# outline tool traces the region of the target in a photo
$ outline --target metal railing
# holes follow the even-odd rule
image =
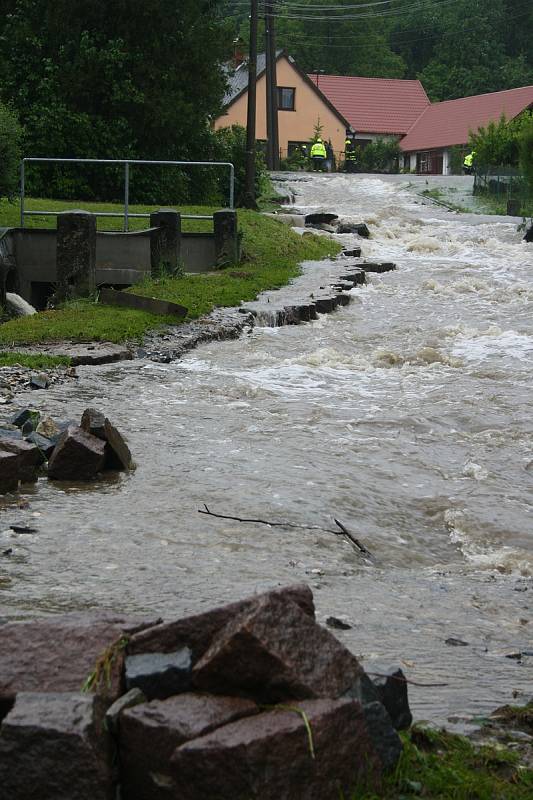
[[[86,159],[27,157],[21,160],[20,175],[20,213],[21,227],[24,228],[25,216],[57,216],[62,211],[35,211],[25,210],[25,163],[41,162],[48,163],[120,164],[124,165],[124,212],[92,212],[98,217],[107,217],[124,218],[124,231],[129,231],[129,220],[133,218],[150,218],[150,213],[130,213],[129,204],[130,166],[140,166],[144,165],[157,166],[184,166],[207,167],[223,167],[229,169],[230,178],[229,183],[229,209],[234,210],[235,178],[235,172],[234,165],[229,162],[207,162],[116,159]],[[213,219],[212,215],[191,215],[183,214],[182,219]]]

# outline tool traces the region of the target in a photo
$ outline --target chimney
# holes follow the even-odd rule
[[[233,65],[236,70],[245,60],[246,46],[244,41],[240,36],[233,41]]]

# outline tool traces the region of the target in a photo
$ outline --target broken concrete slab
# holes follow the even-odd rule
[[[171,652],[183,646],[191,647],[194,663],[202,656],[209,647],[214,637],[235,617],[251,607],[258,598],[270,595],[278,595],[294,601],[313,621],[315,617],[313,595],[311,589],[305,584],[295,584],[232,603],[198,614],[162,624],[134,635],[129,641],[127,650],[128,654],[155,652]]]
[[[311,225],[330,224],[338,220],[338,215],[334,213],[320,212],[314,212],[305,215],[305,225]]]
[[[337,234],[356,234],[362,237],[366,238],[370,238],[370,232],[367,225],[364,223],[341,223],[337,229]]]
[[[21,692],[17,696],[14,706],[4,719],[0,728],[0,783],[3,797],[10,800],[104,800],[112,800],[114,793],[109,742],[103,729],[101,709],[97,698],[92,695],[76,693],[43,693]]]
[[[380,274],[387,272],[396,270],[396,265],[392,262],[364,262],[359,265],[359,269],[363,270],[365,272],[370,272]]]
[[[193,668],[193,683],[196,688],[213,693],[248,697],[260,703],[275,703],[298,699],[324,697],[336,698],[344,694],[364,671],[356,658],[328,631],[320,626],[287,597],[271,594],[259,599],[231,621],[214,639],[210,647]]]
[[[360,257],[361,255],[361,248],[357,247],[349,250],[343,250],[341,254],[341,256],[346,257]]]
[[[120,725],[120,757],[122,768],[122,786],[124,797],[139,800],[164,800],[169,797],[169,788],[175,783],[169,761],[176,748],[188,741],[201,737],[222,726],[246,717],[259,713],[259,709],[254,702],[238,698],[187,693],[161,701],[153,701],[123,712]]]
[[[179,318],[183,318],[187,315],[188,309],[178,304],[163,300],[110,289],[101,289],[99,295],[99,302],[102,304],[113,305],[145,311],[154,314],[166,316],[175,316]]]

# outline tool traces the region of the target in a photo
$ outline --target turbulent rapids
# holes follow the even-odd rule
[[[368,286],[352,289],[352,304],[312,323],[284,328],[257,327],[241,340],[204,345],[179,361],[166,365],[140,361],[80,371],[80,383],[52,388],[40,401],[51,415],[77,414],[90,404],[104,409],[126,432],[139,470],[122,482],[60,489],[44,484],[30,499],[38,533],[16,539],[5,532],[0,539],[14,549],[8,584],[1,589],[1,616],[14,617],[91,606],[176,613],[190,612],[270,586],[304,580],[313,586],[320,620],[334,614],[353,626],[341,638],[366,664],[396,662],[417,682],[447,684],[437,689],[412,688],[414,715],[439,721],[484,712],[504,702],[529,698],[533,657],[505,658],[528,649],[532,631],[533,563],[533,425],[530,405],[533,386],[533,246],[522,242],[515,224],[505,218],[450,213],[421,199],[403,176],[387,179],[365,176],[289,176],[297,209],[334,211],[346,221],[366,221],[372,234],[368,241],[351,234],[338,237],[347,247],[361,245],[364,259],[396,261],[397,272],[368,276]],[[334,516],[343,521],[374,555],[375,564],[366,563],[343,538],[311,530],[282,529],[209,518],[196,513],[205,504],[223,514],[331,527]],[[326,265],[308,262],[298,283],[305,297]],[[450,637],[468,643],[458,648],[445,643]]]

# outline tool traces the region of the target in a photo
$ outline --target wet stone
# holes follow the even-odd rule
[[[305,225],[313,225],[328,224],[330,225],[338,219],[338,215],[333,213],[321,212],[316,212],[305,215]]]
[[[125,680],[127,689],[137,688],[141,689],[148,699],[163,699],[187,691],[191,688],[191,672],[192,668],[191,649],[184,647],[172,653],[153,653],[127,656],[125,660]]]
[[[32,430],[36,428],[39,422],[40,417],[40,413],[38,411],[26,408],[19,411],[15,414],[11,420],[11,423],[19,428],[21,428],[29,419],[33,425]]]
[[[387,711],[381,702],[376,701],[363,705],[363,711],[368,735],[372,742],[384,770],[390,770],[397,764],[402,752],[402,743],[393,725],[390,717]]]
[[[314,304],[318,313],[330,313],[336,309],[337,303],[336,298],[332,297],[324,297],[322,298],[315,298]]]
[[[83,413],[81,421],[81,428],[88,433],[106,442],[104,469],[115,470],[129,470],[133,468],[133,460],[129,449],[123,437],[104,414],[92,408],[88,408]]]
[[[270,595],[259,599],[247,610],[230,622],[213,641],[212,645],[193,669],[193,681],[196,688],[213,693],[249,697],[261,703],[274,703],[288,700],[318,697],[338,697],[345,693],[363,671],[357,659],[330,633],[321,627],[291,601],[279,596]]]
[[[326,625],[329,627],[340,630],[348,630],[352,628],[352,625],[345,621],[333,616],[331,616],[326,619]]]
[[[80,426],[83,430],[100,439],[105,440],[105,415],[102,413],[92,408],[87,408],[82,415]]]
[[[40,451],[34,444],[21,440],[15,440],[7,439],[0,439],[0,452],[10,453],[16,456],[12,476],[17,478],[23,482],[32,482],[36,480],[36,469],[42,462],[42,457]]]
[[[396,270],[396,265],[392,262],[365,262],[360,265],[360,269],[365,272],[369,272],[381,274],[387,272]]]
[[[13,453],[0,450],[0,494],[18,490],[19,480],[17,476],[17,456]]]
[[[21,432],[18,428],[13,429],[9,428],[0,428],[0,439],[7,438],[7,439],[20,440],[24,437]]]
[[[174,783],[170,763],[170,759],[176,748],[188,741],[198,738],[222,726],[258,713],[260,709],[252,702],[244,699],[187,693],[161,701],[157,700],[123,712],[120,723],[120,753],[124,797],[139,800],[162,800],[169,797],[168,790]]]
[[[120,720],[122,713],[126,710],[147,702],[147,698],[141,690],[137,688],[133,688],[117,699],[107,710],[105,714],[105,722],[110,733],[114,736],[118,736]]]
[[[109,747],[102,725],[98,699],[91,694],[65,693],[44,693],[20,692],[13,707],[4,719],[0,728],[0,783],[3,798],[11,800],[112,800],[114,794]]]
[[[48,377],[45,373],[32,373],[30,376],[30,387],[33,389],[43,390],[48,388],[50,384]]]
[[[342,256],[347,257],[360,257],[361,255],[361,248],[352,248],[354,249],[347,250],[343,250],[342,252]]]
[[[364,778],[371,784],[381,770],[380,760],[368,735],[363,712],[359,704],[353,701],[325,699],[299,702],[295,711],[280,710],[265,713],[237,721],[179,747],[171,758],[173,782],[168,797],[184,800],[223,800],[249,798],[264,800],[337,800],[343,794],[350,796],[357,781]],[[303,713],[311,728],[315,759],[312,755]]]
[[[50,440],[36,432],[32,432],[26,437],[26,441],[36,446],[40,450],[43,455],[41,463],[48,459],[51,455],[56,445]]]
[[[351,300],[349,294],[340,293],[336,295],[337,304],[340,306],[346,306],[350,304]]]
[[[87,433],[80,428],[72,426],[66,429],[59,439],[49,461],[48,470],[48,477],[59,480],[89,480],[94,478],[104,465],[105,453],[105,442]]]
[[[279,596],[294,603],[313,621],[315,616],[313,596],[311,589],[305,584],[295,584],[219,607],[206,612],[159,625],[136,635],[131,638],[128,647],[128,654],[159,652],[171,652],[183,646],[189,646],[193,653],[193,663],[199,659],[210,646],[213,640],[226,625],[238,615],[250,609],[258,599],[271,596]]]
[[[77,692],[94,670],[96,662],[108,648],[112,648],[124,638],[157,623],[157,619],[140,618],[108,613],[76,613],[68,614],[25,622],[12,622],[3,626],[0,638],[0,701],[12,701],[18,692]],[[113,702],[122,692],[123,651],[119,648],[113,661],[109,680],[102,681],[94,687],[96,692]]]
[[[41,419],[35,430],[39,434],[44,437],[49,439],[54,436],[60,433],[59,428],[51,417],[46,417]]]
[[[400,667],[393,668],[376,669],[381,675],[372,675],[372,682],[376,691],[378,699],[384,707],[389,715],[393,725],[396,730],[404,730],[410,727],[412,723],[412,714],[410,710],[408,696],[408,685],[404,674]]]

